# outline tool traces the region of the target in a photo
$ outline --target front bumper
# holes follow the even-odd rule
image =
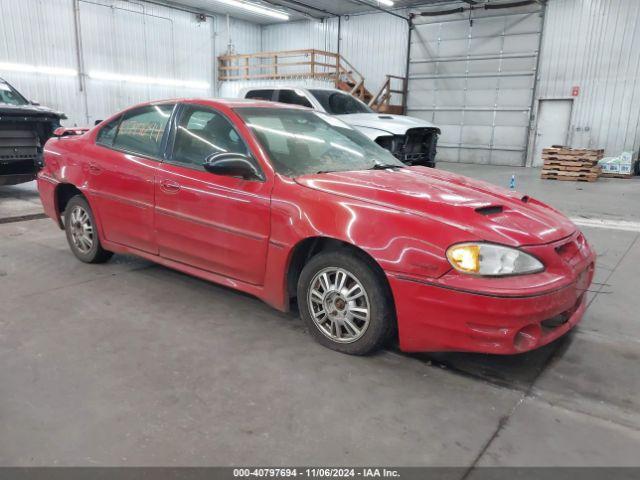
[[[549,343],[565,334],[581,320],[587,307],[586,292],[593,279],[595,264],[595,256],[589,249],[574,270],[569,283],[552,291],[506,295],[489,291],[477,292],[457,289],[441,284],[407,278],[400,275],[388,275],[396,307],[400,348],[406,352],[447,351],[459,351],[498,354],[513,354],[533,350]]]

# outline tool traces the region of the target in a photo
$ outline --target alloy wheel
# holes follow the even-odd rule
[[[323,334],[334,342],[343,343],[349,343],[354,342],[363,336],[369,324],[370,318],[370,302],[364,287],[357,277],[345,269],[336,267],[329,267],[318,272],[311,281],[308,291],[308,305],[314,323]]]
[[[88,253],[92,249],[94,242],[94,232],[92,223],[89,214],[82,206],[76,205],[73,209],[70,216],[70,231],[72,240],[74,245],[78,251],[84,254]]]

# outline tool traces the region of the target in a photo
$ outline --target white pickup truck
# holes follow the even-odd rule
[[[387,150],[404,163],[411,165],[420,165],[435,167],[436,146],[440,129],[429,122],[413,117],[375,112],[363,102],[340,90],[329,88],[304,88],[285,86],[245,87],[240,94],[240,98],[258,99],[305,106],[336,116],[346,123],[356,128]]]

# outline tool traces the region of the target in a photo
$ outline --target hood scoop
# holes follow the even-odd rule
[[[488,216],[491,215],[498,214],[503,212],[503,206],[501,205],[490,205],[488,206],[480,207],[475,209],[476,212],[482,215]]]
[[[379,115],[378,117],[379,119],[388,120],[393,120],[393,117],[384,115]]]

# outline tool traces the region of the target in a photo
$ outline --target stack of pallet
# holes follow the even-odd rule
[[[568,181],[581,181],[592,182],[597,180],[600,175],[600,167],[597,165],[599,160],[603,158],[604,154],[604,150],[600,149],[574,149],[562,146],[553,146],[550,148],[545,148],[542,153],[543,163],[543,169],[541,173],[541,178]]]

